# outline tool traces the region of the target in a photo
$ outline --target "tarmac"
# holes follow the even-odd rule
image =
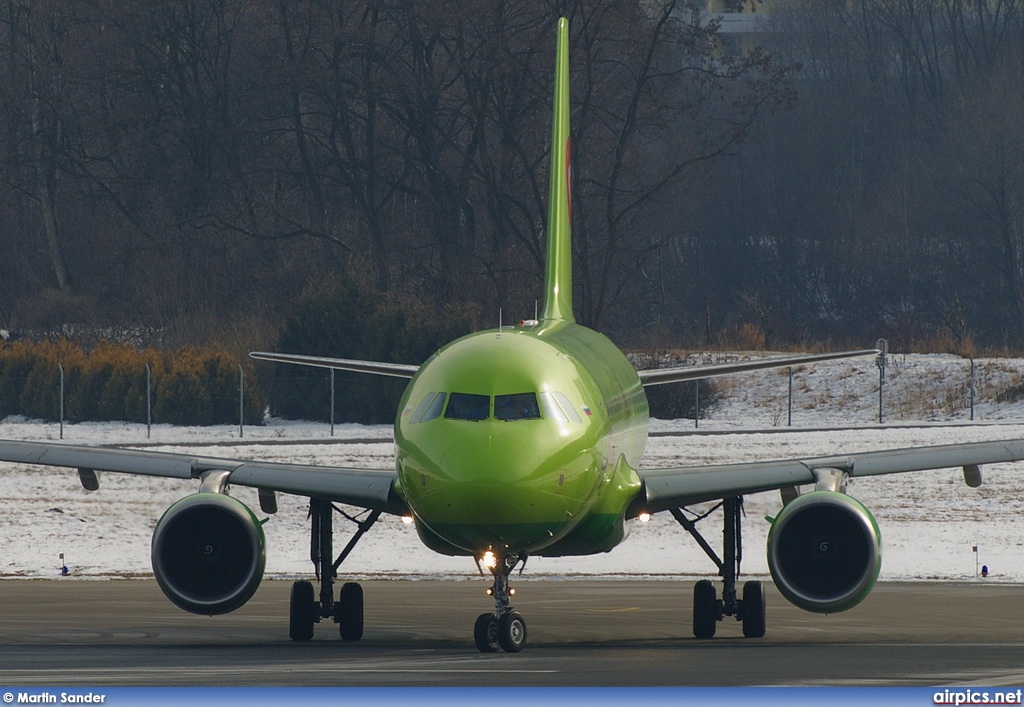
[[[691,633],[692,580],[635,579],[619,580],[525,578],[517,582],[516,609],[526,617],[529,643],[521,653],[480,654],[473,645],[472,630],[476,615],[493,608],[485,580],[373,580],[363,582],[366,606],[364,639],[342,642],[333,623],[318,624],[313,641],[298,644],[287,639],[289,582],[266,580],[249,603],[230,615],[215,617],[190,616],[165,599],[154,580],[86,580],[69,577],[49,580],[0,580],[0,686],[767,686],[1008,686],[1024,684],[1024,586],[986,582],[881,583],[859,607],[837,615],[813,615],[790,605],[766,581],[768,633],[763,639],[744,639],[739,623],[727,617],[712,640],[696,640]]]

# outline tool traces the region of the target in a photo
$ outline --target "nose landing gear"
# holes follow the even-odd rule
[[[494,578],[494,582],[489,592],[495,599],[495,613],[484,613],[477,618],[474,628],[474,641],[479,651],[486,653],[492,653],[501,650],[512,653],[521,651],[525,647],[527,638],[527,627],[524,617],[511,607],[511,596],[515,591],[509,587],[509,576],[521,560],[525,566],[525,556],[515,554],[498,556],[488,551],[484,558],[484,564],[491,572]]]

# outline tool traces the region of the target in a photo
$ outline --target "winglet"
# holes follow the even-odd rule
[[[553,107],[553,117],[550,168],[549,212],[547,224],[547,248],[544,307],[540,319],[574,322],[572,301],[571,188],[571,164],[569,126],[569,33],[568,20],[563,17],[558,22]]]

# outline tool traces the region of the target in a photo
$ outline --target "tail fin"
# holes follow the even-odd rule
[[[549,213],[547,224],[547,248],[544,308],[541,316],[542,320],[556,320],[573,322],[571,221],[571,166],[569,124],[569,35],[568,20],[563,17],[558,21],[550,167]]]

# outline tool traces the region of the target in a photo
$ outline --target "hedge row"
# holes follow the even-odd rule
[[[60,414],[60,367],[64,372],[64,419],[71,422],[96,421],[147,422],[147,363],[150,369],[150,397],[153,423],[200,425],[235,423],[239,422],[239,363],[224,350],[189,347],[173,352],[142,350],[119,344],[102,343],[87,351],[67,340],[39,342],[16,342],[0,347],[0,419],[9,415],[21,415],[35,419],[57,420]],[[244,418],[245,424],[258,424],[263,421],[266,399],[250,367],[245,366]]]

